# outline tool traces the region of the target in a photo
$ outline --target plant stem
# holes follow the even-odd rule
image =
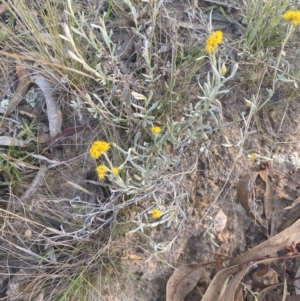
[[[263,107],[264,107],[266,103],[270,101],[271,97],[274,95],[275,91],[275,86],[278,80],[277,79],[278,68],[281,61],[285,46],[293,31],[295,27],[292,25],[290,25],[288,29],[287,35],[282,44],[275,68],[274,75],[273,73],[272,89],[269,94],[268,98],[257,108],[257,112]]]

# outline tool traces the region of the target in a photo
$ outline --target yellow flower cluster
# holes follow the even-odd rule
[[[96,142],[95,140],[89,150],[89,152],[90,156],[94,159],[98,159],[102,154],[107,152],[109,150],[110,146],[109,142],[103,141],[96,140]]]
[[[161,130],[161,127],[157,126],[154,126],[150,128],[150,129],[152,133],[158,135],[156,134],[160,134]]]
[[[107,172],[107,169],[105,165],[99,165],[96,169],[97,174],[99,179],[101,180],[104,179]],[[112,167],[111,172],[112,175],[115,176],[119,175],[119,168],[117,167]]]
[[[105,176],[107,169],[104,165],[99,165],[96,169],[97,174],[99,179],[101,180],[105,178]]]
[[[162,211],[160,209],[156,208],[152,210],[152,217],[155,219],[157,219],[161,217],[162,213]]]
[[[300,11],[292,10],[285,12],[282,17],[285,21],[289,22],[294,26],[298,26],[296,25],[300,24]]]
[[[90,156],[94,159],[98,159],[100,156],[108,151],[110,147],[110,145],[108,142],[104,141],[97,140],[95,141],[94,141],[89,150],[89,152]],[[96,168],[96,172],[100,180],[104,179],[108,169],[107,168],[105,165],[100,165]],[[110,171],[113,176],[118,176],[119,174],[119,168],[117,167],[111,167],[111,169]],[[109,160],[107,157],[105,158],[108,160]]]
[[[211,36],[207,38],[206,42],[206,46],[205,49],[208,53],[212,53],[216,50],[217,46],[221,43],[223,39],[223,35],[222,31],[215,31]]]

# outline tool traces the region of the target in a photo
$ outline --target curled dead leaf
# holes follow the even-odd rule
[[[57,102],[52,97],[54,90],[53,88],[45,77],[39,75],[37,76],[32,77],[33,81],[39,86],[43,93],[44,94],[47,107],[47,115],[49,123],[50,138],[51,137],[52,138],[56,136],[61,132],[62,122],[62,113],[59,107]]]
[[[191,264],[189,265],[182,265],[177,268],[173,273],[169,279],[167,283],[166,292],[166,301],[182,301],[194,288],[197,284],[201,277],[205,272],[203,265],[195,265]]]

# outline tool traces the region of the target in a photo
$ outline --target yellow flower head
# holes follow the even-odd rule
[[[222,31],[215,31],[211,36],[207,38],[206,43],[205,49],[208,53],[212,53],[216,50],[217,46],[221,43],[223,39],[223,35]]]
[[[99,179],[101,180],[105,178],[105,176],[107,169],[104,165],[99,165],[96,169],[97,174]]]
[[[160,134],[161,130],[161,127],[157,126],[152,126],[154,127],[150,127],[152,128],[150,129],[152,133],[158,135],[156,134]]]
[[[157,219],[161,217],[162,213],[162,211],[160,209],[156,208],[152,210],[152,217],[155,219]]]
[[[96,142],[95,140],[89,150],[89,153],[92,158],[95,159],[99,158],[102,154],[108,151],[110,147],[110,144],[108,142],[104,141],[96,140]]]
[[[296,25],[300,24],[300,11],[292,10],[285,12],[282,17],[285,21],[289,22],[294,26],[298,26]]]
[[[117,176],[119,173],[119,168],[117,167],[112,167],[111,172],[114,176]]]
[[[224,74],[227,72],[227,69],[224,63],[221,68],[221,73]]]

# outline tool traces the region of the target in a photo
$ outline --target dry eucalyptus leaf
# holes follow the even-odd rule
[[[234,267],[227,268],[222,270],[216,274],[202,298],[201,301],[209,301],[220,300],[220,297],[223,296],[225,290],[228,282],[231,277],[235,273],[239,270],[239,266],[232,266]]]
[[[284,208],[286,210],[291,209],[296,206],[296,205],[300,203],[300,197],[297,198],[297,199],[292,202],[292,204]]]
[[[240,284],[236,291],[234,298],[234,301],[244,301],[243,290],[243,286],[241,285]]]
[[[269,258],[260,260],[253,262],[243,261],[243,264],[231,266],[217,273],[211,282],[209,287],[203,296],[201,301],[216,301],[214,300],[223,301],[235,301],[240,299],[237,299],[238,294],[237,293],[241,282],[250,269],[258,264],[264,263],[267,264],[277,260],[277,258]]]
[[[273,198],[274,193],[273,188],[268,176],[269,175],[268,170],[263,170],[259,172],[259,174],[260,176],[266,184],[266,188],[264,198],[264,208],[265,214],[268,220],[269,221],[270,221],[272,216],[273,208],[272,204]]]
[[[271,285],[267,287],[260,292],[259,293],[257,296],[258,301],[264,301],[265,299],[265,295],[269,292],[273,290],[282,285],[282,283],[278,283],[278,284]]]
[[[300,218],[300,204],[298,203],[290,210],[287,217],[286,218],[281,224],[278,228],[277,232],[280,232],[288,228],[289,227],[296,221]]]
[[[300,220],[299,220],[289,228],[273,237],[242,255],[231,263],[228,268],[224,269],[217,273],[210,284],[201,301],[236,301],[237,291],[242,280],[251,267],[262,263],[266,264],[277,260],[277,252],[284,249],[286,245],[290,245],[294,242],[296,243],[300,242]]]
[[[16,61],[16,71],[18,78],[18,82],[15,94],[12,98],[6,111],[6,115],[10,115],[13,111],[18,105],[21,102],[27,91],[30,81],[29,77],[28,77],[25,69],[22,65],[20,61]]]
[[[54,90],[50,84],[47,79],[42,76],[39,75],[37,76],[32,77],[33,81],[39,86],[43,93],[44,94],[47,107],[47,115],[49,123],[49,125],[50,137],[53,138],[58,135],[61,131],[62,123],[62,113],[59,107],[57,102],[53,99],[52,95],[54,91]]]
[[[277,252],[284,249],[286,246],[290,246],[293,242],[298,243],[300,242],[300,220],[297,220],[292,226],[267,240],[239,257],[230,264],[230,266],[241,264],[252,261],[265,256],[277,256]]]
[[[201,277],[205,272],[203,265],[194,265],[182,265],[177,268],[173,273],[169,279],[167,283],[166,290],[166,301],[182,301],[194,288],[197,284]]]
[[[255,218],[254,214],[250,211],[249,204],[249,200],[251,197],[252,193],[252,189],[253,187],[258,174],[257,172],[251,172],[253,173],[248,173],[241,178],[237,184],[237,200],[242,206],[246,212],[248,216],[255,220]]]

